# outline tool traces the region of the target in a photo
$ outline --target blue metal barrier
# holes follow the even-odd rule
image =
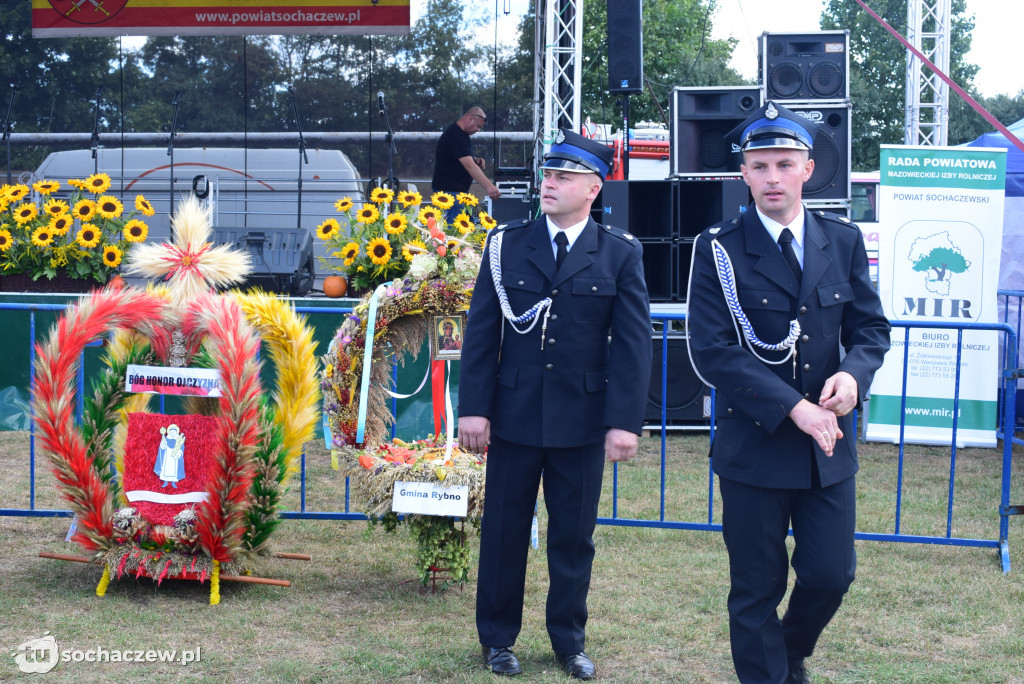
[[[893,327],[905,327],[905,340],[911,328],[937,328],[957,331],[958,345],[948,491],[946,531],[942,536],[911,535],[900,532],[902,510],[905,410],[901,418],[897,483],[895,530],[891,533],[857,532],[855,538],[863,540],[981,547],[998,549],[1003,572],[1010,572],[1008,540],[1009,516],[1024,513],[1024,506],[1010,506],[1011,471],[1013,438],[1015,421],[1017,380],[1022,377],[1017,358],[1020,313],[1015,327],[1006,322],[991,324],[965,323],[893,322]],[[1004,334],[1004,351],[1002,377],[1002,397],[997,434],[1003,441],[998,537],[994,539],[953,537],[952,528],[957,450],[956,441],[960,378],[960,347],[964,330],[993,330]],[[668,338],[671,323],[685,321],[685,314],[658,314],[652,320],[661,323],[661,425],[659,512],[657,519],[622,518],[618,513],[618,463],[612,467],[612,516],[598,519],[599,524],[688,530],[721,531],[721,525],[714,522],[714,476],[708,463],[706,518],[692,521],[668,520],[666,515]],[[282,511],[282,519],[363,520],[366,515],[350,511],[350,488],[346,478],[343,511],[309,511],[306,505],[306,455],[301,456],[299,511]],[[71,517],[71,511],[36,508],[35,496],[35,446],[33,425],[30,432],[29,475],[30,500],[28,509],[0,508],[0,516]],[[0,309],[29,311],[32,318],[28,361],[34,366],[34,311],[62,310],[65,305],[23,304],[0,304]],[[348,307],[312,307],[296,306],[296,312],[309,315],[326,314],[336,316],[350,312]],[[711,391],[712,410],[707,426],[710,441],[715,433],[714,412],[715,392]],[[903,409],[906,401],[906,376],[908,345],[904,344]],[[79,371],[79,401],[83,395],[84,377]],[[1023,293],[1003,293],[999,295],[1018,296],[1018,306]]]

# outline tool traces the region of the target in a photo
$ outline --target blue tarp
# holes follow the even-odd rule
[[[1024,152],[1019,149],[1001,133],[993,131],[983,134],[973,141],[966,144],[969,146],[999,148],[1007,148],[1006,180],[1006,197],[1024,197]],[[1019,139],[1024,140],[1024,118],[1006,127]]]

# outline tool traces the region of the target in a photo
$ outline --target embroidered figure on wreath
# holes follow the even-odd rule
[[[153,470],[163,482],[162,488],[170,484],[176,489],[178,481],[185,479],[185,466],[184,459],[185,435],[181,434],[177,425],[173,424],[166,428],[160,427],[160,432],[162,436]]]

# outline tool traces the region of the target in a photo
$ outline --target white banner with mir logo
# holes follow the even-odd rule
[[[1004,205],[1006,153],[1004,149],[883,145],[881,151],[879,200],[881,220],[885,225],[879,245],[878,272],[879,293],[886,316],[896,322],[998,323],[997,296]],[[950,444],[952,439],[958,344],[958,329],[910,328],[894,325],[891,335],[892,346],[871,385],[866,440],[899,442],[901,413],[905,413],[904,440],[924,444]],[[959,400],[957,406],[957,445],[995,447],[999,372],[999,332],[971,330],[962,332]],[[906,404],[903,408],[902,390],[905,352],[907,369]]]

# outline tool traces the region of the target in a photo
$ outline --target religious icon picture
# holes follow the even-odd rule
[[[465,314],[460,313],[447,316],[434,316],[430,332],[432,355],[433,360],[460,360],[465,326]]]

